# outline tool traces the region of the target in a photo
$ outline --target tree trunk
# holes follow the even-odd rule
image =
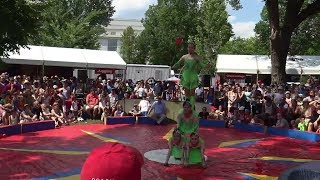
[[[289,29],[281,29],[280,31],[272,30],[271,35],[270,43],[271,53],[271,80],[273,84],[278,84],[285,83],[286,81],[286,62],[289,49],[291,40],[291,35],[292,37],[293,30]]]

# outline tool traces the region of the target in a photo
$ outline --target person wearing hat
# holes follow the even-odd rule
[[[81,171],[80,178],[82,180],[102,179],[105,180],[109,179],[110,180],[141,180],[141,169],[144,163],[143,157],[139,151],[133,147],[118,143],[107,143],[104,145],[96,148],[92,150],[84,163]]]

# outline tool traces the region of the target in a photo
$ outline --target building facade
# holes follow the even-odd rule
[[[101,50],[116,51],[120,53],[121,42],[121,38],[124,30],[128,27],[130,26],[134,29],[137,34],[141,33],[144,29],[143,25],[140,20],[134,19],[115,19],[111,21],[109,26],[105,27],[105,33],[101,35],[100,40]]]

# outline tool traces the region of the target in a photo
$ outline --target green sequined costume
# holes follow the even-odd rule
[[[171,150],[172,150],[171,155],[176,159],[181,159],[183,155],[183,149],[182,144],[184,144],[184,143],[186,139],[182,136],[181,139],[182,142],[181,141],[179,145],[172,145]],[[170,140],[171,143],[173,140],[173,136]]]
[[[201,148],[195,148],[189,147],[189,153],[188,162],[192,164],[201,163],[202,161],[202,157]],[[203,144],[204,142],[200,137],[199,142],[200,140],[200,144]]]
[[[195,120],[190,121],[186,121],[183,119],[183,115],[184,113],[183,108],[181,111],[180,109],[179,115],[177,117],[177,128],[182,132],[182,136],[183,134],[185,140],[188,141],[189,135],[194,132],[198,132],[199,125],[199,121],[193,121]],[[193,118],[197,120],[198,120],[198,118],[194,110],[193,113]]]
[[[172,69],[176,69],[182,66],[181,74],[182,74],[180,82],[183,87],[189,90],[196,89],[198,86],[199,85],[199,81],[198,76],[200,72],[205,66],[205,65],[202,60],[197,60],[189,56],[188,55],[185,59],[181,58],[172,68]],[[191,96],[187,97],[191,103],[194,108],[195,102],[195,98],[194,96]]]

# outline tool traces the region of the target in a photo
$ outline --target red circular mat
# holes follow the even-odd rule
[[[80,125],[65,127],[59,129],[43,131],[7,137],[0,140],[0,179],[26,179],[39,178],[48,179],[71,178],[78,178],[82,165],[91,149],[110,141],[117,141],[128,144],[135,147],[143,154],[149,151],[167,148],[167,141],[164,137],[174,126],[123,125],[108,126],[100,125]],[[267,137],[262,134],[242,131],[232,129],[214,128],[200,128],[200,135],[205,141],[206,149],[205,153],[208,157],[208,167],[204,169],[197,167],[185,168],[176,165],[165,168],[162,164],[145,159],[145,163],[142,170],[143,179],[214,179],[246,179],[253,178],[260,179],[264,177],[273,178],[277,177],[284,169],[314,160],[320,160],[320,144],[280,137]]]

